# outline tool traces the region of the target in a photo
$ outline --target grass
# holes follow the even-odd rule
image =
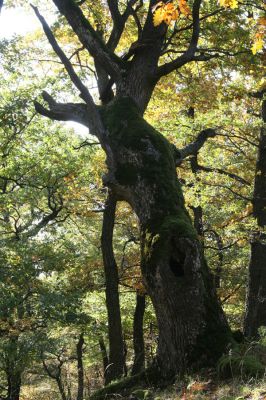
[[[251,380],[246,382],[234,379],[223,381],[216,381],[210,378],[208,380],[197,377],[191,377],[186,381],[177,383],[169,387],[165,390],[159,391],[160,390],[153,391],[152,389],[143,391],[134,391],[131,396],[132,400],[209,400],[266,400],[266,381],[265,377],[259,380]]]

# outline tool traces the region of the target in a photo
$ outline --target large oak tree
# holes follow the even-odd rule
[[[79,92],[82,103],[59,103],[47,93],[43,93],[43,98],[48,107],[36,102],[36,110],[41,114],[54,120],[73,120],[88,127],[91,134],[96,136],[106,154],[107,172],[104,177],[104,183],[109,189],[108,205],[110,222],[112,227],[116,201],[127,201],[138,216],[141,240],[141,266],[144,283],[153,303],[158,322],[159,334],[157,361],[162,375],[167,377],[183,372],[190,366],[215,362],[225,349],[231,337],[229,328],[218,300],[211,275],[204,259],[198,237],[185,206],[180,184],[177,179],[176,168],[187,155],[196,153],[207,138],[214,135],[213,130],[205,129],[194,143],[180,150],[171,145],[162,135],[146,122],[143,116],[156,86],[160,79],[191,62],[204,61],[227,54],[232,56],[231,45],[232,36],[225,24],[218,26],[219,18],[230,18],[228,10],[218,6],[215,0],[205,3],[201,0],[192,1],[192,15],[187,19],[183,18],[181,25],[176,24],[170,32],[164,22],[155,28],[153,21],[153,7],[157,4],[156,0],[144,1],[130,0],[123,4],[115,0],[109,0],[101,6],[109,10],[112,22],[109,35],[103,35],[96,24],[92,24],[87,16],[86,1],[76,2],[72,0],[53,0],[55,5],[77,36],[83,47],[94,60],[101,106],[97,106],[87,87],[82,81],[68,58],[58,43],[51,29],[35,7],[35,12],[53,49],[64,65],[69,77]],[[119,44],[128,21],[134,21],[137,38],[132,34],[131,47],[121,55]],[[123,362],[122,358],[121,327],[116,325],[117,346],[118,350],[109,361],[117,365],[117,375],[122,374]],[[104,253],[104,264],[115,267],[111,246],[112,232],[103,232],[103,243],[105,237],[109,238],[109,246]],[[119,310],[119,298],[110,297],[113,289],[117,291],[115,271],[107,293],[107,301]],[[243,21],[243,14],[235,12],[232,19],[233,24]],[[213,46],[213,29],[218,37],[217,46]],[[228,35],[227,47],[222,47]],[[108,323],[112,324],[111,315]]]

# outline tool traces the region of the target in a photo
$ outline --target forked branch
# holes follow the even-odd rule
[[[94,104],[93,100],[87,88],[82,82],[76,73],[71,63],[59,45],[52,32],[49,26],[42,15],[39,12],[38,8],[32,5],[31,5],[37,17],[41,23],[45,34],[54,51],[60,59],[67,71],[70,78],[74,84],[80,92],[81,98],[88,104]]]
[[[99,113],[91,95],[86,87],[82,82],[75,71],[71,63],[57,42],[49,26],[42,15],[39,12],[37,8],[31,5],[42,26],[47,38],[53,49],[64,65],[71,80],[80,92],[80,96],[85,101],[88,117],[84,120],[86,121],[85,125],[89,127],[91,133],[98,137],[103,147],[106,145],[105,135],[106,136],[104,127],[100,117]],[[36,102],[35,105],[36,111],[52,119],[68,120],[73,118],[66,118],[67,116],[66,110],[72,108],[72,116],[74,107],[75,111],[81,110],[81,106],[65,104],[65,108],[62,104],[59,109],[57,103],[45,91],[43,94],[44,100],[48,102],[50,110],[45,109],[40,103]],[[82,118],[81,121],[76,121],[83,123]],[[83,111],[80,115],[84,115]],[[78,113],[74,113],[75,117]]]
[[[122,62],[120,58],[114,55],[107,47],[101,38],[93,28],[89,22],[86,18],[81,10],[76,3],[72,0],[52,0],[57,7],[61,14],[65,16],[69,24],[77,35],[80,41],[88,51],[95,60],[100,63],[106,71],[115,81],[121,78],[121,71],[120,66]]]
[[[192,13],[193,20],[192,25],[192,34],[191,38],[190,43],[187,49],[183,54],[172,61],[168,63],[163,64],[162,66],[158,67],[157,74],[157,79],[168,74],[173,71],[179,68],[189,62],[194,60],[200,34],[200,18],[199,13],[202,0],[194,0],[193,8]]]
[[[40,114],[53,120],[64,121],[74,121],[84,125],[85,126],[89,127],[90,123],[89,121],[88,112],[86,104],[82,103],[57,103],[47,92],[43,91],[42,96],[46,103],[48,104],[49,108],[44,107],[42,104],[36,101],[34,103],[36,111]],[[93,135],[94,133],[93,131],[89,132]]]
[[[195,141],[189,144],[183,148],[181,149],[176,149],[175,156],[176,154],[176,166],[179,166],[183,161],[183,160],[189,156],[196,155],[203,146],[208,139],[209,138],[214,137],[218,134],[217,133],[214,129],[208,129],[203,130],[199,133]]]

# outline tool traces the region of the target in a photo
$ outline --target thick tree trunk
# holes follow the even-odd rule
[[[257,231],[253,235],[253,239],[251,245],[251,258],[249,266],[249,272],[246,305],[246,312],[244,324],[244,335],[250,338],[257,337],[259,326],[266,326],[266,236],[265,232],[266,220],[266,125],[266,100],[263,100],[262,109],[262,118],[264,124],[262,128],[260,137],[254,189],[253,204],[253,213],[255,218],[257,219],[258,227]]]
[[[114,255],[112,246],[114,222],[115,216],[116,200],[110,191],[106,204],[103,219],[102,235],[101,242],[104,266],[106,286],[106,302],[108,318],[109,351],[109,365],[105,372],[106,383],[123,376],[124,368],[124,350],[122,328],[120,310],[119,293],[118,286],[119,282],[118,271]]]
[[[109,132],[110,142],[116,163],[115,169],[105,181],[114,191],[118,199],[126,200],[137,214],[140,224],[142,257],[141,264],[142,272],[147,291],[153,303],[157,317],[159,332],[158,355],[158,364],[164,377],[184,372],[190,364],[211,364],[221,355],[231,337],[229,328],[217,298],[207,266],[204,260],[197,236],[185,207],[182,192],[177,179],[173,151],[168,141],[142,118],[133,102],[128,98],[118,98],[102,110],[103,120]]]
[[[143,332],[143,321],[145,310],[145,295],[141,295],[137,293],[136,296],[136,304],[134,316],[133,333],[134,360],[132,371],[132,375],[139,373],[144,368],[145,358],[145,348]]]

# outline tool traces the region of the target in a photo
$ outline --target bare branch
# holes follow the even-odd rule
[[[204,182],[205,185],[219,188],[228,190],[230,192],[236,197],[248,202],[252,202],[252,198],[248,197],[243,195],[238,192],[236,192],[232,189],[229,187],[225,185],[220,184],[216,184],[212,183]]]
[[[191,38],[190,43],[187,49],[184,54],[172,61],[161,66],[157,70],[157,79],[168,74],[174,70],[179,68],[189,62],[193,60],[197,48],[200,32],[200,21],[199,12],[202,0],[194,0],[192,15],[193,19],[192,26],[193,29]]]
[[[67,20],[75,33],[76,33],[80,41],[89,52],[94,59],[101,63],[106,72],[116,80],[120,79],[121,73],[120,66],[122,62],[120,58],[115,55],[109,50],[95,30],[93,28],[80,9],[76,3],[72,0],[53,0],[54,4],[55,4],[62,15],[64,15]]]
[[[180,33],[184,31],[191,30],[189,29],[193,28],[193,22],[181,28],[175,28],[163,47],[163,55],[165,52],[165,48],[166,50],[170,43],[171,44],[172,44],[172,40],[176,35],[176,34]],[[211,17],[224,11],[224,7],[220,8],[199,18],[199,20],[200,22],[209,18],[210,17]]]
[[[65,67],[71,80],[80,92],[81,98],[88,104],[94,104],[93,100],[87,88],[82,82],[76,73],[70,61],[58,44],[50,28],[44,18],[39,12],[37,8],[31,5],[37,17],[41,23],[47,38],[53,49],[58,56]]]
[[[53,120],[64,121],[74,121],[82,124],[89,127],[90,123],[88,113],[88,109],[85,103],[57,103],[45,90],[42,94],[43,99],[48,103],[49,109],[45,108],[43,105],[36,101],[35,102],[35,108],[38,113],[49,118]],[[92,135],[95,134],[92,130],[91,133]]]
[[[218,173],[229,177],[245,185],[251,186],[250,182],[241,177],[240,176],[225,170],[218,168],[213,168],[204,166],[197,164],[197,169],[202,171],[214,173]]]
[[[114,25],[118,25],[121,24],[122,20],[122,16],[119,10],[118,4],[118,0],[107,0],[108,5],[112,18]]]
[[[179,166],[187,156],[196,155],[198,152],[203,146],[207,140],[207,139],[211,137],[215,137],[217,134],[215,130],[210,128],[202,131],[199,134],[195,141],[186,146],[182,149],[177,149],[175,150],[176,162],[176,166]]]
[[[75,150],[79,150],[84,147],[86,147],[97,146],[101,144],[98,142],[90,142],[87,140],[86,140],[84,141],[78,146],[73,146],[74,151]]]
[[[136,12],[142,5],[144,3],[140,0],[140,4],[135,10],[133,7],[137,2],[139,0],[132,0],[128,1],[127,6],[123,14],[119,13],[118,4],[117,0],[107,0],[108,4],[114,24],[111,34],[107,43],[107,47],[111,50],[114,51],[118,44],[124,30],[127,21],[130,15],[133,15],[139,31],[140,33],[140,27]]]
[[[207,167],[199,164],[197,159],[197,155],[199,151],[203,146],[208,139],[209,138],[214,137],[219,134],[213,129],[206,129],[201,131],[195,141],[189,144],[182,149],[175,148],[175,158],[176,166],[180,166],[185,159],[190,156],[194,156],[193,161],[193,167],[195,171],[201,171],[218,173],[229,177],[241,183],[242,184],[250,186],[250,182],[239,176],[231,172],[218,168]]]

